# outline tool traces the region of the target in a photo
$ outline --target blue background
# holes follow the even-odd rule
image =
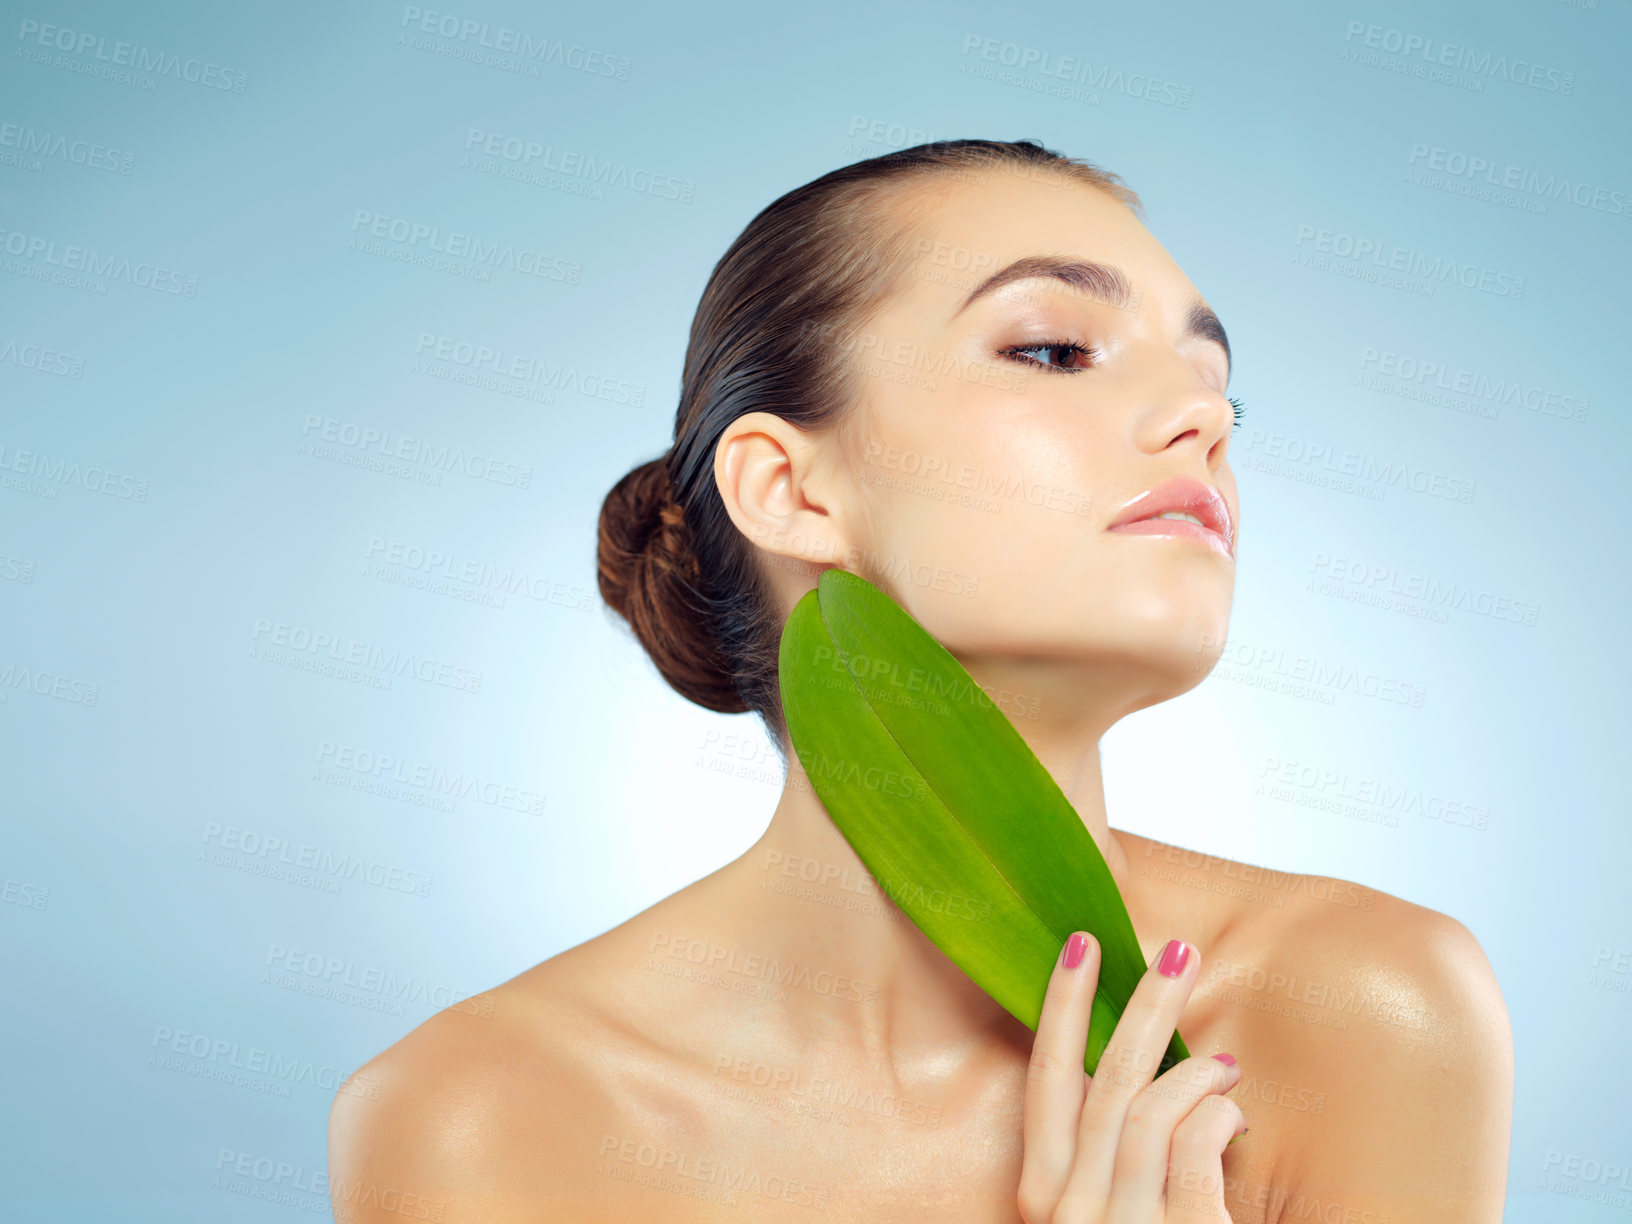
[[[1631,1166],[1628,953],[1626,736],[1625,289],[1632,239],[1627,72],[1632,3],[1083,6],[968,4],[551,8],[473,0],[451,15],[598,53],[582,67],[483,53],[476,38],[421,31],[405,5],[5,5],[0,112],[0,948],[7,991],[0,1207],[27,1220],[261,1220],[328,1210],[320,1192],[269,1204],[217,1183],[224,1150],[318,1174],[336,1079],[449,1003],[597,934],[741,853],[763,829],[781,785],[755,720],[711,715],[671,693],[594,590],[595,519],[611,482],[668,446],[687,327],[709,269],[754,212],[785,191],[845,162],[936,137],[1032,138],[1120,173],[1147,203],[1149,225],[1229,326],[1246,417],[1233,449],[1245,523],[1230,643],[1218,672],[1189,695],[1126,720],[1103,745],[1113,825],[1278,869],[1336,874],[1456,916],[1481,940],[1509,1003],[1518,1054],[1508,1220],[1623,1219],[1587,1178],[1555,1179],[1558,1154]],[[469,162],[472,129],[616,164],[647,191],[556,172],[529,183]],[[1388,53],[1404,37],[1542,64],[1539,87],[1473,71],[1429,79],[1423,51]],[[1370,281],[1353,243],[1469,271],[1467,280]],[[303,967],[416,981],[406,1003],[367,989],[326,998]],[[460,363],[464,344],[524,359],[533,382]],[[428,252],[434,230],[511,251],[498,261]],[[1486,175],[1416,176],[1480,158],[1522,185],[1493,198]],[[1290,676],[1318,664],[1419,704]],[[528,581],[496,607],[466,575],[509,571]],[[1041,53],[1087,61],[1081,82],[1044,75]],[[413,782],[464,775],[484,784],[464,799]],[[142,46],[157,70],[117,69],[118,42]],[[302,847],[316,870],[276,874]]]

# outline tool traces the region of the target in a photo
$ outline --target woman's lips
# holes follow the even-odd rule
[[[1227,505],[1216,488],[1190,476],[1174,476],[1141,493],[1123,506],[1119,516],[1106,530],[1193,540],[1202,543],[1233,559],[1234,525]],[[1159,518],[1164,513],[1186,513],[1200,522],[1174,518]]]
[[[1164,536],[1201,542],[1226,557],[1232,556],[1227,543],[1219,533],[1187,520],[1168,518],[1145,518],[1111,527],[1107,530],[1119,533]]]

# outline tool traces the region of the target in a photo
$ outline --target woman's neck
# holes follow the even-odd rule
[[[788,1021],[845,1056],[903,1076],[951,1076],[997,1038],[1014,1042],[1025,1028],[962,972],[886,895],[831,819],[793,755],[786,786],[768,828],[748,852],[722,870],[716,882],[727,889],[726,911],[742,922],[744,952],[774,958],[779,972],[802,988],[789,991]],[[1136,876],[1123,841],[1108,827],[1097,738],[1075,755],[1039,754],[1094,838],[1131,909]],[[944,904],[972,908],[979,900],[947,897]]]

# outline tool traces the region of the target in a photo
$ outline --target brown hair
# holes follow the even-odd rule
[[[708,280],[691,327],[672,447],[667,454],[634,467],[606,495],[599,518],[598,585],[605,601],[627,620],[664,678],[684,697],[725,714],[756,711],[779,746],[786,737],[777,678],[781,619],[754,560],[755,546],[732,524],[713,478],[714,451],[725,427],[747,412],[767,411],[808,432],[834,425],[853,398],[852,366],[832,337],[861,326],[885,302],[907,252],[906,229],[887,224],[884,196],[907,180],[977,173],[996,168],[1048,174],[1093,185],[1140,214],[1140,200],[1116,175],[1029,141],[953,140],[920,145],[842,167],[783,195],[758,214],[725,252]]]

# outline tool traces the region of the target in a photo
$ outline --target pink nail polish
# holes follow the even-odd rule
[[[1159,972],[1165,976],[1176,977],[1181,974],[1188,960],[1190,949],[1188,944],[1180,940],[1174,939],[1169,941],[1164,949],[1157,966]]]
[[[1215,1059],[1227,1065],[1236,1065],[1236,1060],[1230,1053],[1218,1053],[1211,1056]]]
[[[1075,932],[1069,938],[1065,946],[1063,963],[1065,968],[1070,969],[1078,968],[1084,957],[1087,945],[1086,935],[1081,932]]]

